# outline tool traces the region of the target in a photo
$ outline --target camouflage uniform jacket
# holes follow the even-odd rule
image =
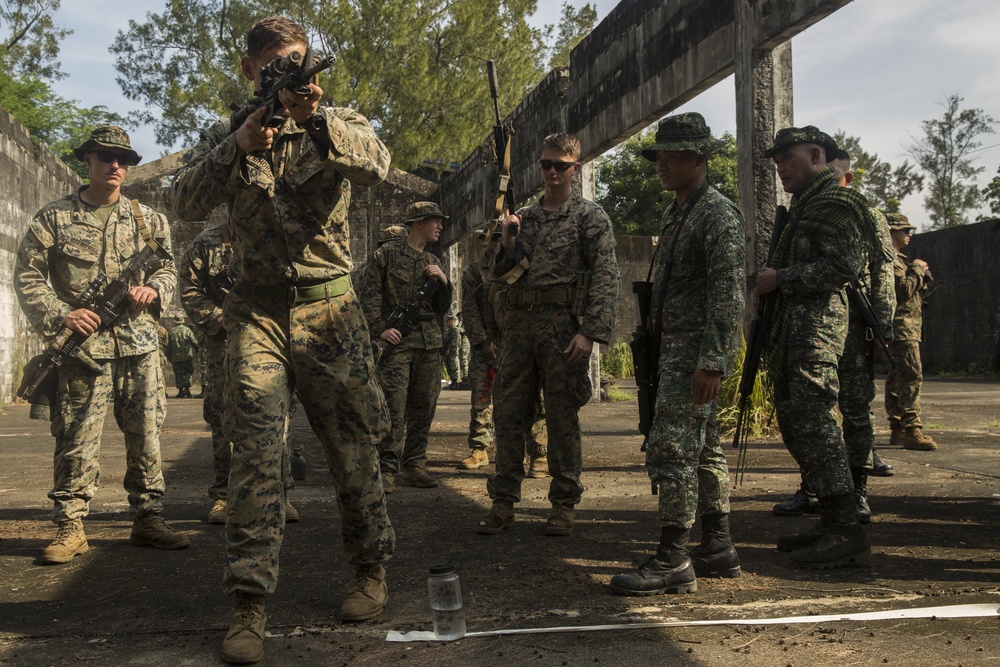
[[[214,336],[223,330],[223,318],[222,305],[233,284],[233,251],[221,222],[207,227],[195,238],[181,262],[179,270],[179,289],[182,306],[196,327],[207,336]]]
[[[825,360],[835,364],[842,353],[848,325],[845,285],[859,275],[862,265],[859,220],[867,216],[867,200],[855,190],[837,186],[832,167],[819,170],[812,182],[801,192],[793,196],[787,225],[778,242],[772,266],[777,269],[779,286],[774,318],[767,344],[768,371],[776,382],[784,366],[786,348],[809,348]]]
[[[678,207],[676,201],[665,211],[661,223],[658,251],[654,259],[654,285],[652,299],[654,309],[663,299],[660,369],[690,372],[699,369],[729,372],[744,302],[745,280],[745,234],[743,216],[734,203],[710,186],[684,220],[673,255],[669,277],[665,276],[669,252],[678,223],[690,207],[690,198]],[[662,296],[666,279],[666,296]]]
[[[923,297],[934,282],[929,270],[909,262],[906,256],[898,252],[893,264],[895,278],[895,287],[897,303],[893,322],[894,340],[903,341],[922,341],[922,307]]]
[[[896,253],[894,249],[886,220],[883,214],[875,208],[869,208],[861,230],[862,238],[866,241],[863,246],[864,251],[862,277],[870,301],[881,326],[881,334],[887,341],[893,338],[893,319],[896,306],[895,284],[893,272],[893,263]]]
[[[438,258],[429,252],[417,250],[404,241],[385,244],[377,250],[368,262],[359,282],[359,298],[374,340],[386,329],[385,321],[397,305],[412,302],[416,293],[427,280],[423,273],[424,269],[431,264],[440,265]],[[405,336],[398,347],[407,348],[440,349],[444,343],[441,327],[436,319],[422,320],[414,331]],[[440,285],[428,302],[421,304],[421,311],[444,317],[450,307],[452,296],[452,287],[450,283],[446,285]]]
[[[169,348],[170,354],[169,358],[172,363],[190,361],[194,359],[195,352],[199,347],[199,343],[193,331],[187,326],[183,324],[178,324],[169,331]]]
[[[476,347],[493,338],[488,331],[486,318],[487,298],[489,287],[483,280],[481,267],[477,266],[469,266],[464,271],[461,278],[462,298],[461,308],[465,330],[471,345]]]
[[[517,212],[522,218],[520,232],[514,244],[508,250],[499,244],[492,266],[492,279],[497,280],[517,265],[517,250],[530,260],[530,268],[510,287],[510,291],[544,291],[562,287],[575,287],[580,274],[589,274],[590,283],[578,332],[600,343],[606,343],[611,339],[620,293],[621,281],[615,251],[615,240],[610,219],[600,206],[573,193],[558,211],[545,211],[541,200]]]
[[[78,192],[44,206],[32,220],[20,244],[15,264],[14,285],[21,306],[32,328],[44,338],[52,337],[59,331],[67,314],[76,308],[75,299],[101,271],[111,279],[118,276],[144,244],[134,216],[130,199],[121,196],[106,225],[93,213],[93,209],[81,200]],[[158,345],[155,318],[170,300],[176,286],[177,272],[173,261],[167,261],[157,269],[142,276],[142,286],[155,281],[159,286],[159,299],[146,309],[135,311],[128,309],[109,327],[103,327],[83,343],[82,350],[94,359],[109,359],[143,354],[156,350]],[[169,227],[165,217],[142,205],[145,223],[151,235],[170,253],[171,247]]]
[[[361,185],[373,185],[382,181],[387,173],[391,156],[366,119],[349,108],[320,107],[327,122],[327,138],[332,149],[322,148],[289,118],[284,121],[265,156],[240,154],[228,121],[220,121],[205,132],[185,167],[174,178],[174,208],[183,220],[203,221],[220,204],[229,204],[229,228],[233,242],[235,270],[241,279],[256,285],[315,284],[350,274],[352,265],[348,219],[351,182]]]

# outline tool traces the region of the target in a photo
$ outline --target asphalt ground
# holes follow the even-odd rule
[[[776,533],[809,528],[816,516],[773,517],[771,505],[789,497],[798,485],[797,469],[780,442],[752,443],[744,483],[734,488],[732,528],[743,566],[743,577],[725,580],[702,579],[696,593],[678,596],[616,597],[607,593],[610,577],[644,560],[655,547],[658,530],[636,429],[635,402],[592,404],[582,409],[586,490],[572,537],[544,537],[547,480],[526,479],[515,526],[497,537],[475,535],[476,522],[489,506],[484,481],[493,467],[459,472],[454,465],[466,455],[469,392],[443,391],[429,442],[430,470],[443,481],[437,489],[400,488],[388,501],[398,538],[396,557],[388,564],[390,601],[382,617],[360,624],[341,624],[338,610],[351,573],[342,558],[337,507],[323,455],[300,410],[293,423],[292,443],[303,450],[310,470],[292,495],[303,519],[286,527],[278,591],[269,599],[265,665],[504,665],[513,664],[562,665],[1000,665],[999,617],[732,625],[467,638],[451,643],[390,643],[387,631],[431,630],[426,581],[430,564],[459,561],[469,631],[636,623],[663,620],[742,620],[981,603],[1000,605],[1000,500],[1000,384],[986,381],[928,380],[922,393],[925,428],[941,445],[935,453],[880,447],[882,458],[896,467],[895,477],[870,479],[870,501],[876,517],[868,530],[875,556],[872,569],[797,570],[773,547]],[[0,665],[217,665],[232,602],[220,590],[225,547],[222,527],[206,524],[211,466],[210,442],[198,400],[170,399],[161,450],[167,484],[165,515],[175,528],[190,532],[192,547],[174,552],[130,546],[122,438],[110,414],[106,424],[100,489],[85,523],[92,550],[62,566],[40,566],[37,557],[56,532],[49,520],[52,449],[47,423],[28,420],[27,406],[9,406],[0,413]]]

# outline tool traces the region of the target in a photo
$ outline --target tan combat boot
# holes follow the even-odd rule
[[[526,476],[530,478],[546,478],[550,477],[547,459],[545,455],[530,459],[527,475]]]
[[[264,655],[264,642],[266,618],[264,611],[264,596],[237,592],[230,627],[222,644],[222,656],[225,661],[232,664],[251,664],[260,661]]]
[[[184,548],[190,546],[190,540],[184,532],[175,531],[169,527],[158,512],[137,516],[134,520],[130,538],[130,542],[135,545],[146,546],[152,546],[158,549],[172,550]]]
[[[433,488],[439,486],[439,481],[428,473],[426,469],[420,466],[405,467],[398,481],[399,485],[421,488]]]
[[[59,522],[57,535],[53,542],[44,549],[41,559],[41,564],[61,564],[71,561],[74,556],[89,551],[89,545],[83,527],[82,518]]]
[[[382,471],[381,475],[384,494],[388,494],[393,493],[396,489],[395,473],[387,471]]]
[[[484,449],[472,449],[469,456],[461,461],[457,468],[462,469],[476,469],[490,465],[489,464],[489,457],[487,451]]]
[[[298,509],[293,505],[291,501],[286,498],[285,507],[285,523],[292,523],[300,521],[300,514]]]
[[[904,431],[902,427],[891,427],[890,434],[889,445],[892,446],[900,447],[903,445],[904,435]]]
[[[381,565],[366,565],[357,567],[353,581],[348,588],[348,592],[342,604],[341,620],[347,622],[364,621],[375,617],[382,613],[387,602],[386,572]]]
[[[208,518],[208,524],[225,524],[227,521],[227,503],[225,499],[216,499],[209,513]]]
[[[575,512],[572,505],[555,505],[554,503],[545,527],[545,534],[549,536],[568,536],[572,534],[575,522]]]
[[[494,501],[490,512],[480,520],[477,529],[477,534],[492,535],[499,534],[504,530],[511,527],[515,522],[513,504],[500,501]]]
[[[928,436],[922,433],[922,427],[910,427],[904,430],[902,445],[905,450],[930,451],[936,450],[938,446],[934,440]]]

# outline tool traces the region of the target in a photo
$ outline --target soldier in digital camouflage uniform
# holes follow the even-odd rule
[[[178,390],[177,398],[191,398],[190,388],[194,369],[195,354],[199,346],[198,341],[193,331],[184,322],[180,322],[170,330],[170,339],[169,346],[171,363],[175,378],[175,385]]]
[[[460,346],[461,332],[458,326],[458,321],[456,315],[449,315],[445,320],[445,327],[443,333],[442,352],[446,370],[450,381],[448,390],[457,390],[461,381],[465,379],[460,370]]]
[[[469,456],[459,463],[458,468],[466,470],[476,469],[489,465],[488,449],[493,441],[493,415],[492,390],[497,357],[496,329],[487,300],[489,285],[485,278],[483,265],[472,264],[462,274],[462,314],[471,348],[467,382],[471,390],[471,406],[468,442],[470,450]],[[529,460],[527,476],[531,478],[548,478],[547,436],[541,395],[530,407],[533,413],[524,422],[530,426],[525,436],[526,452]],[[492,258],[502,233],[498,228],[485,248],[485,258]],[[479,240],[484,241],[487,233],[480,231]]]
[[[838,147],[831,137],[812,126],[780,129],[765,157],[772,157],[784,189],[793,195],[787,226],[779,238],[772,266],[759,269],[755,285],[759,295],[776,292],[774,319],[766,344],[766,368],[773,388],[775,408],[784,442],[800,467],[803,479],[819,498],[821,518],[815,530],[799,535],[779,535],[778,550],[790,551],[793,565],[816,568],[871,564],[871,552],[867,537],[858,520],[853,482],[843,436],[834,414],[838,399],[838,365],[848,328],[846,285],[858,276],[862,268],[860,227],[857,222],[868,215],[867,200],[854,189],[839,187],[833,168],[824,165],[836,158]]]
[[[409,206],[406,214],[407,236],[403,241],[388,243],[378,248],[366,267],[360,282],[360,298],[372,335],[380,338],[386,346],[378,362],[378,380],[385,394],[391,417],[391,433],[378,447],[385,491],[392,492],[397,481],[400,485],[427,488],[437,487],[438,481],[426,471],[427,440],[441,388],[441,352],[443,335],[437,318],[446,314],[452,299],[452,288],[440,265],[440,260],[425,249],[427,244],[437,241],[446,217],[434,202],[418,202]],[[421,320],[415,330],[402,337],[400,330],[386,325],[386,321],[397,305],[411,303],[419,290],[430,277],[440,281],[437,290],[422,306]]]
[[[54,503],[53,520],[58,526],[57,538],[43,551],[42,564],[64,563],[89,549],[82,521],[98,488],[101,432],[109,403],[113,404],[115,418],[126,439],[126,471],[124,483],[131,512],[135,515],[130,542],[162,549],[178,549],[190,545],[187,535],[172,530],[161,518],[164,488],[158,435],[166,412],[162,366],[159,361],[156,319],[175,289],[176,267],[168,260],[129,289],[129,308],[109,326],[102,327],[98,314],[75,305],[75,299],[101,271],[110,278],[116,278],[150,237],[169,252],[171,247],[167,218],[119,193],[129,166],[138,164],[141,158],[132,148],[127,133],[118,126],[99,126],[74,153],[89,168],[91,184],[42,208],[33,219],[18,248],[13,280],[20,305],[33,329],[48,340],[64,325],[75,332],[90,336],[81,348],[104,371],[98,376],[77,359],[67,360],[58,370],[57,400],[52,410],[51,431],[55,438],[54,485],[48,496]]]
[[[594,341],[606,343],[611,337],[620,291],[620,280],[611,221],[601,207],[572,191],[572,179],[579,171],[580,142],[573,136],[561,133],[547,136],[543,141],[539,164],[545,188],[541,201],[503,218],[503,236],[491,268],[492,301],[499,328],[498,372],[494,384],[494,417],[497,449],[496,474],[489,478],[486,489],[493,502],[491,511],[481,519],[476,532],[495,535],[514,524],[513,504],[520,501],[521,484],[524,476],[525,437],[531,405],[540,389],[544,395],[549,444],[547,455],[551,480],[548,497],[552,507],[545,529],[546,535],[563,536],[573,533],[576,506],[582,497],[582,452],[579,410],[592,396],[589,362]]]
[[[838,369],[840,388],[838,399],[842,420],[843,435],[850,464],[859,519],[862,524],[870,523],[872,514],[867,497],[867,478],[869,473],[881,476],[892,476],[894,469],[880,460],[875,450],[875,421],[872,403],[875,398],[874,365],[882,353],[858,310],[852,305],[848,312],[848,331]],[[892,263],[895,254],[885,217],[879,210],[870,208],[864,218],[858,221],[862,244],[863,271],[857,282],[868,298],[881,325],[879,332],[887,342],[892,340],[892,321],[895,308],[895,293]],[[818,500],[804,482],[790,500],[774,505],[773,513],[780,516],[793,516],[818,510]],[[849,187],[853,179],[849,154],[842,149],[830,164],[841,187]]]
[[[201,350],[205,364],[202,377],[203,417],[212,432],[213,469],[214,475],[208,493],[214,504],[207,517],[210,524],[225,524],[227,516],[227,491],[232,449],[232,444],[223,422],[223,403],[225,388],[225,369],[226,335],[222,304],[234,285],[232,245],[225,227],[222,223],[214,223],[205,228],[192,242],[179,265],[179,290],[182,307],[205,338]],[[288,496],[294,485],[291,475],[288,448],[286,444],[282,467],[283,486],[285,490],[286,523],[298,521],[300,515]]]
[[[463,316],[460,310],[457,316],[458,319],[456,327],[459,332],[458,360],[459,370],[462,380],[460,389],[469,389],[468,380],[471,346],[463,320]]]
[[[657,252],[654,259],[652,302],[655,314],[662,327],[656,407],[646,453],[647,471],[658,492],[660,540],[656,554],[636,570],[612,577],[611,591],[621,596],[690,592],[697,589],[696,577],[739,577],[740,563],[729,532],[729,472],[719,439],[716,398],[724,375],[730,372],[744,303],[745,275],[744,219],[738,207],[706,182],[708,156],[726,143],[714,138],[700,113],[682,113],[660,121],[654,144],[642,149],[642,156],[654,164],[664,189],[677,195],[662,217]],[[689,554],[687,546],[698,509],[702,518],[702,543]]]
[[[167,364],[167,354],[169,350],[169,331],[157,321],[156,327],[159,355],[162,370],[164,371],[164,378]]]
[[[915,228],[904,214],[890,212],[887,217],[896,254],[893,264],[897,305],[893,321],[894,336],[890,347],[895,361],[887,376],[885,390],[885,404],[891,431],[889,444],[911,450],[928,451],[937,449],[937,443],[923,432],[920,416],[919,395],[922,384],[922,367],[919,348],[923,333],[923,298],[934,282],[926,261],[919,259],[910,260],[901,252],[908,244]]]
[[[223,307],[227,336],[227,407],[234,413],[230,433],[233,443],[228,495],[226,593],[237,595],[231,625],[222,648],[224,660],[249,663],[262,659],[265,629],[264,596],[275,590],[286,508],[281,476],[288,409],[295,389],[326,455],[340,512],[343,549],[355,572],[341,609],[341,620],[360,621],[380,614],[388,600],[383,565],[393,554],[394,532],[387,516],[376,447],[389,426],[384,398],[375,380],[372,344],[360,305],[350,282],[351,263],[348,218],[351,184],[374,185],[386,176],[391,156],[366,119],[350,109],[318,105],[324,91],[311,82],[308,96],[285,89],[278,93],[286,115],[277,129],[262,125],[263,107],[234,132],[226,120],[208,129],[173,183],[175,210],[184,221],[205,220],[218,205],[227,204],[237,280]],[[248,53],[242,60],[243,75],[259,87],[261,67],[277,57],[306,50],[308,39],[303,28],[285,17],[273,16],[254,23],[247,36]]]

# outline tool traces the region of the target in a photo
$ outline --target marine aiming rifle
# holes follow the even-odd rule
[[[441,283],[436,278],[432,277],[427,279],[414,296],[410,302],[397,304],[386,320],[385,329],[397,329],[403,337],[414,331],[421,322],[434,320],[435,314],[421,311],[421,305],[435,294]],[[389,353],[396,345],[388,342],[383,351],[383,356]]]
[[[756,312],[751,324],[747,342],[741,377],[737,392],[738,400],[738,408],[736,428],[734,436],[733,447],[739,449],[737,468],[737,483],[741,480],[750,432],[748,416],[764,346],[771,328],[777,297],[777,291],[762,295],[758,295]],[[767,258],[763,266],[770,266],[773,261],[779,240],[789,220],[788,210],[783,206],[779,206],[776,211]]]
[[[337,59],[333,54],[322,57],[314,56],[311,48],[307,48],[305,56],[296,51],[272,60],[260,70],[261,77],[260,91],[241,107],[232,104],[231,131],[235,133],[254,112],[263,107],[267,109],[262,119],[262,126],[278,127],[284,122],[283,105],[277,96],[282,89],[289,89],[301,95],[309,95],[308,83],[314,82],[319,73],[331,67]]]
[[[140,282],[145,271],[159,262],[171,260],[170,254],[151,237],[129,262],[120,275],[109,281],[104,273],[100,273],[76,298],[76,306],[93,311],[100,319],[99,330],[108,327],[122,315],[129,303],[129,289]],[[26,367],[23,381],[17,392],[17,396],[33,404],[52,405],[54,400],[56,370],[69,358],[77,359],[97,375],[102,372],[102,368],[81,349],[83,344],[90,336],[73,330],[63,324],[44,352],[30,360]]]
[[[872,305],[859,280],[855,279],[849,283],[846,289],[849,302],[861,317],[866,329],[866,340],[877,342],[881,349],[886,360],[891,367],[895,365],[895,361],[891,353],[889,345],[881,332],[882,327]],[[872,372],[872,380],[875,377]]]

